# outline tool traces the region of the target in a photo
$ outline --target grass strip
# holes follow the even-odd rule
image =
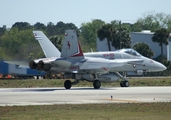
[[[10,106],[0,107],[0,120],[121,120],[119,119],[126,120],[137,120],[141,119],[146,120],[162,120],[160,119],[166,120],[170,120],[171,118],[171,102],[165,103],[127,103],[107,104],[76,104],[54,105],[34,106]]]

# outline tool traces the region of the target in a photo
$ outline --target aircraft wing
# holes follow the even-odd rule
[[[98,69],[105,68],[109,69],[110,68],[123,66],[125,63],[120,63],[114,62],[116,63],[85,63],[80,66],[80,69]]]
[[[94,62],[94,59],[92,62],[92,60],[84,62],[81,66],[80,64],[79,71],[80,73],[80,71],[83,72],[98,73],[104,74],[102,73],[108,73],[111,68],[117,68],[122,66],[126,64],[122,62],[122,63],[115,62],[114,60],[110,60],[102,59],[101,60],[97,58]]]
[[[86,72],[91,72],[102,73],[106,73],[110,71],[110,69],[112,69],[116,71],[118,70],[118,68],[122,67],[127,64],[133,65],[132,64],[138,65],[136,64],[141,65],[143,64],[141,63],[145,60],[137,59],[129,59],[125,60],[121,59],[122,60],[104,60],[100,62],[100,61],[95,62],[94,60],[94,62],[90,61],[92,62],[87,62],[83,63],[80,67],[80,70]]]
[[[116,64],[110,63],[103,64],[105,63],[101,64],[103,63],[85,63],[81,65],[79,71],[80,72],[87,73],[85,72],[94,73],[101,74],[108,73],[111,68],[123,66],[125,64],[123,63]]]
[[[143,62],[145,60],[141,59],[126,59],[128,60],[124,59],[111,60],[96,58],[95,59],[93,58],[92,60],[84,62],[80,67],[82,69],[99,69],[105,67],[107,68],[120,67],[126,64],[134,64],[138,63],[139,64]]]

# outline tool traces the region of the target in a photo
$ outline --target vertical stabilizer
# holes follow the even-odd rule
[[[44,53],[47,58],[54,57],[60,57],[61,55],[60,51],[56,48],[53,44],[45,35],[42,31],[33,31],[34,36],[36,40],[38,40],[39,43]]]
[[[66,30],[65,35],[65,39],[64,37],[63,44],[61,53],[61,57],[66,58],[71,58],[82,59],[84,58],[82,50],[76,34],[76,31],[74,30]]]

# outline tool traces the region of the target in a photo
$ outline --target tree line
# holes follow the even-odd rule
[[[155,33],[152,41],[159,43],[161,50],[161,58],[163,58],[163,54],[162,50],[163,44],[168,44],[167,38],[169,33],[171,33],[171,15],[169,14],[150,12],[148,12],[143,14],[142,17],[137,19],[136,23],[125,23],[119,20],[114,20],[109,23],[105,23],[105,21],[99,19],[95,19],[91,21],[86,23],[82,23],[79,29],[75,24],[71,23],[65,23],[60,21],[55,24],[50,22],[46,25],[40,22],[35,23],[34,25],[30,25],[28,22],[17,22],[13,24],[11,28],[7,28],[6,26],[0,27],[0,59],[5,60],[24,59],[29,60],[41,57],[45,56],[44,55],[38,43],[33,36],[32,30],[39,30],[43,31],[57,48],[61,51],[61,46],[64,35],[65,30],[69,29],[76,30],[84,52],[89,52],[91,48],[96,52],[96,40],[98,36],[100,40],[104,40],[106,37],[109,44],[110,41],[115,49],[127,48],[131,48],[131,43],[130,32],[140,32],[143,30],[149,30]],[[153,57],[153,51],[150,50],[149,46],[143,43],[141,43],[133,47],[135,49],[143,55],[149,57]],[[111,50],[110,45],[108,50]]]

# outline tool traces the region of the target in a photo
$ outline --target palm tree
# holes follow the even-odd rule
[[[131,40],[129,35],[129,31],[126,27],[122,27],[120,31],[117,31],[113,37],[112,42],[112,46],[116,48],[114,49],[128,48],[132,47],[131,46]]]
[[[168,45],[169,31],[165,28],[161,28],[157,30],[156,30],[152,38],[152,41],[155,42],[159,43],[159,45],[161,48],[161,56],[163,59],[163,44]]]
[[[111,42],[114,35],[115,35],[116,31],[112,26],[111,24],[106,24],[102,26],[97,32],[97,36],[99,37],[100,41],[103,41],[106,37],[108,46],[109,51],[111,51],[111,49],[110,42]]]

